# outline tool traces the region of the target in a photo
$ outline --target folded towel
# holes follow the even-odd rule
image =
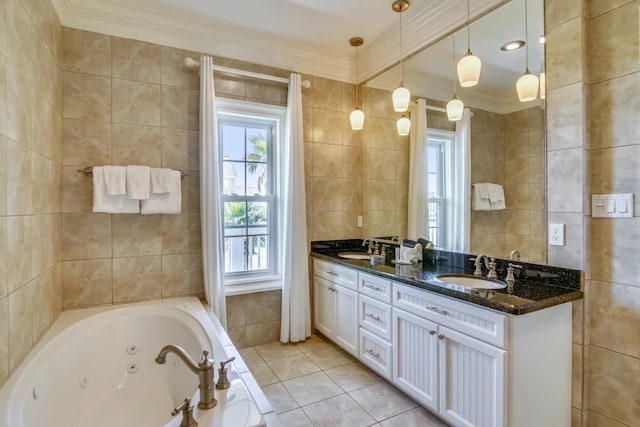
[[[151,168],[150,174],[151,184],[151,193],[155,194],[166,193],[171,192],[171,174],[172,170],[165,168]]]
[[[129,199],[125,194],[113,196],[108,195],[106,191],[104,171],[104,167],[94,167],[92,172],[93,178],[93,212],[100,213],[140,213],[140,205],[138,200]]]
[[[104,180],[107,194],[111,196],[120,195],[126,195],[126,167],[122,166],[118,166],[106,165],[104,168]]]
[[[149,199],[150,189],[150,167],[143,166],[127,165],[127,178],[126,180],[127,194],[130,199],[144,200]]]
[[[141,214],[176,214],[181,212],[181,172],[172,170],[170,173],[170,191],[166,193],[159,193],[161,194],[152,193],[148,200],[141,200]]]
[[[488,183],[487,185],[489,194],[489,199],[491,203],[494,203],[499,201],[504,200],[504,191],[502,186],[497,184]]]
[[[472,205],[472,209],[476,211],[486,211],[491,210],[491,207],[489,199],[489,194],[487,184],[483,183],[477,183],[473,185]],[[486,194],[486,198],[482,196]]]

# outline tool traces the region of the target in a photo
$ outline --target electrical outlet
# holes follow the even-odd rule
[[[549,245],[558,246],[565,246],[565,224],[558,224],[550,223],[548,229],[549,237],[548,235]]]
[[[357,219],[357,226],[358,228],[362,228],[363,226],[363,218],[362,216],[358,216]]]

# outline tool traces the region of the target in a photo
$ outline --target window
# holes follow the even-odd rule
[[[253,283],[278,279],[279,243],[277,237],[279,206],[279,144],[284,112],[282,108],[242,102],[225,101],[219,102],[218,115],[218,129],[223,187],[222,201],[223,213],[224,257],[224,272],[226,285]]]
[[[450,216],[452,193],[452,181],[451,176],[452,170],[453,146],[454,134],[451,132],[429,129],[427,133],[427,161],[428,217],[427,221],[428,239],[437,247],[447,249],[450,245],[450,225],[447,220]]]

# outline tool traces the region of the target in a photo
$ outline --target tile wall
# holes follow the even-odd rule
[[[227,296],[227,331],[231,339],[237,348],[244,348],[264,344],[278,342],[280,338],[280,327],[282,294],[279,290],[243,295]]]
[[[60,200],[61,152],[61,125],[60,24],[50,1],[33,1],[8,0],[0,2],[0,387],[61,311],[61,263],[60,239],[61,231]]]

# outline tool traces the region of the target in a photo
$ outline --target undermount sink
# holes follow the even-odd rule
[[[469,275],[448,274],[437,275],[435,278],[448,284],[456,285],[468,288],[481,289],[499,289],[507,287],[506,283],[496,280]]]
[[[339,257],[347,259],[362,260],[369,260],[371,256],[371,255],[361,252],[342,252],[338,254]]]

